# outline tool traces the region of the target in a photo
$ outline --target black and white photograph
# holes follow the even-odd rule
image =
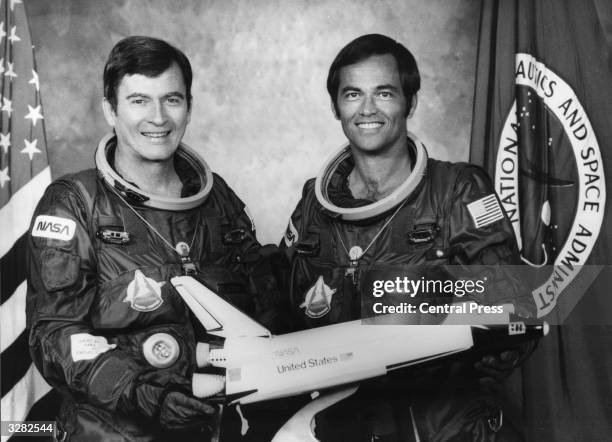
[[[612,190],[612,1],[601,0],[0,0],[0,327],[1,441],[254,442],[573,442],[610,440],[612,429]]]

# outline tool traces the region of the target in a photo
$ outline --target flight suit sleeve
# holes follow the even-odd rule
[[[295,252],[295,246],[301,241],[305,239],[301,237],[303,232],[304,217],[313,210],[313,206],[314,202],[312,196],[314,192],[315,179],[313,178],[305,182],[302,191],[302,196],[300,200],[297,204],[289,219],[285,232],[279,244],[280,250],[284,250],[289,260],[291,261]],[[307,243],[305,247],[309,247]]]
[[[93,329],[89,319],[91,306],[95,299],[97,287],[96,257],[90,236],[88,209],[74,184],[56,182],[49,187],[38,205],[32,220],[27,241],[29,271],[26,310],[31,355],[36,366],[48,382],[53,386],[100,407],[113,411],[133,412],[136,407],[133,391],[136,378],[150,368],[138,362],[120,341],[122,337],[103,334]]]
[[[301,227],[302,219],[302,200],[300,200],[292,214],[289,218],[287,226],[283,236],[278,246],[287,253],[291,253],[289,251],[299,240],[299,232]]]
[[[295,303],[295,278],[299,272],[295,271],[298,264],[298,253],[306,253],[304,254],[316,253],[319,247],[319,243],[310,241],[304,231],[305,216],[308,212],[308,209],[312,207],[311,202],[307,197],[308,193],[314,183],[314,179],[306,182],[303,187],[302,196],[288,220],[284,234],[279,243],[279,248],[283,252],[288,264],[287,270],[283,275],[282,281],[283,291],[285,295],[285,303],[286,315],[288,319],[288,331],[293,331],[300,328],[301,319],[296,314],[295,306],[299,304]]]
[[[466,166],[458,175],[453,189],[453,193],[450,199],[452,206],[450,210],[449,236],[451,247],[460,253],[455,254],[455,261],[459,264],[483,264],[487,265],[502,264],[520,264],[512,227],[487,176],[482,169],[472,166]]]
[[[490,181],[485,172],[477,166],[463,164],[454,166],[454,178],[445,196],[443,207],[445,222],[443,226],[449,265],[444,268],[456,282],[470,280],[484,282],[485,291],[481,294],[473,291],[464,298],[455,300],[472,300],[482,304],[513,304],[516,311],[528,312],[532,305],[528,287],[518,278],[520,259],[511,224],[505,213]],[[421,391],[414,396],[412,405],[419,432],[426,436],[440,433],[440,428],[445,427],[443,433],[450,438],[455,434],[462,434],[468,437],[488,433],[487,423],[491,416],[498,416],[500,412],[493,391],[498,390],[507,376],[528,357],[536,345],[536,340],[480,355],[468,353],[440,368],[441,372],[436,374],[435,366],[430,370],[424,369],[422,373],[424,383],[439,382],[438,387]],[[506,356],[511,354],[513,360],[507,361]]]
[[[472,278],[486,280],[486,290],[482,295],[474,294],[475,301],[488,304],[513,303],[516,308],[530,315],[534,307],[529,295],[529,289],[521,280],[519,273],[520,258],[512,226],[487,175],[481,168],[471,165],[463,165],[457,176],[450,200],[448,235],[450,248],[453,252],[450,262],[455,271],[459,268]]]
[[[236,258],[225,264],[232,270],[245,274],[248,280],[248,290],[254,303],[254,316],[260,323],[274,333],[280,333],[286,329],[285,321],[286,299],[282,292],[282,282],[288,270],[288,263],[285,256],[275,244],[261,245],[257,239],[255,224],[246,206],[241,200],[228,186],[227,189],[230,202],[234,208],[231,223],[233,230],[245,232],[244,240],[236,245],[238,249]]]

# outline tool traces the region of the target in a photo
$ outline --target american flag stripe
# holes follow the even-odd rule
[[[484,208],[487,209],[492,209],[498,206],[496,198],[493,196],[491,195],[484,200],[482,202]]]
[[[0,210],[0,226],[2,226],[2,235],[0,235],[0,256],[6,255],[17,241],[27,232],[32,215],[38,202],[42,196],[46,187],[51,181],[51,175],[50,168],[46,167],[26,184],[13,194],[11,199]]]
[[[484,198],[483,199],[483,204],[487,205],[494,204],[495,200],[496,199],[492,197],[493,195],[491,194]]]
[[[484,204],[484,208],[487,209],[492,209],[496,207],[496,201],[490,201],[485,203]]]
[[[32,362],[29,355],[28,336],[27,332],[24,330],[11,345],[2,352],[2,358],[0,361],[0,367],[2,374],[0,381],[2,391],[9,391],[27,372]]]
[[[23,235],[13,246],[10,251],[0,258],[0,274],[12,276],[10,278],[6,277],[0,281],[0,291],[1,305],[11,299],[17,288],[26,278],[26,274],[25,257],[26,252],[25,248],[26,242],[26,235]]]
[[[24,420],[33,404],[47,394],[51,389],[32,363],[26,373],[13,387],[10,391],[3,395],[0,404],[2,412],[2,421],[20,421]],[[2,436],[2,442],[8,440],[8,437]],[[52,415],[52,417],[55,413],[55,409]]]
[[[3,327],[0,336],[0,351],[3,352],[17,339],[26,326],[25,309],[25,303],[27,287],[26,281],[24,280],[17,288],[11,297],[4,303],[0,309],[0,324],[12,324],[11,327]]]
[[[480,228],[488,225],[499,220],[503,219],[503,215],[501,212],[491,216],[484,219],[480,220],[475,223],[477,228]]]
[[[497,200],[494,200],[483,204],[482,207],[482,208],[486,210],[486,211],[497,210],[499,209],[499,205],[497,202]]]
[[[502,214],[502,212],[500,208],[491,211],[486,214],[476,218],[476,221],[480,224],[485,223],[489,220],[491,219],[500,217]]]
[[[0,232],[0,287],[1,291],[0,320],[0,342],[1,346],[0,365],[1,374],[0,383],[1,389],[0,420],[5,421],[24,421],[28,416],[33,405],[51,390],[33,365],[29,352],[25,313],[26,282],[25,239],[35,207],[51,179],[51,172],[48,164],[39,80],[34,62],[33,49],[23,3],[18,1],[0,1],[0,95]],[[36,416],[43,420],[52,420],[56,413],[57,401],[46,399],[36,409]],[[8,440],[8,436],[2,436],[2,442]],[[55,402],[53,409],[45,408]]]

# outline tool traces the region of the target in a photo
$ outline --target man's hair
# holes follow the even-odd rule
[[[327,89],[336,112],[338,115],[338,92],[340,81],[340,71],[343,67],[360,62],[374,55],[384,55],[389,54],[393,56],[397,63],[402,88],[407,104],[406,116],[410,111],[412,99],[420,88],[420,76],[416,62],[410,51],[400,43],[386,36],[379,34],[368,34],[356,38],[344,47],[335,58],[330,67],[327,80]]]
[[[116,44],[111,51],[105,66],[103,76],[104,96],[115,112],[117,108],[117,90],[122,78],[127,75],[140,74],[149,77],[157,77],[169,68],[175,62],[181,70],[186,90],[186,101],[190,109],[192,98],[191,94],[192,72],[190,62],[183,52],[163,40],[145,36],[131,36],[123,39]]]

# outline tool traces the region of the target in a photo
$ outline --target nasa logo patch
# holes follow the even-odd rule
[[[76,228],[76,224],[74,220],[48,215],[38,215],[36,219],[31,233],[33,237],[40,237],[61,240],[67,241],[71,240],[74,236]]]

